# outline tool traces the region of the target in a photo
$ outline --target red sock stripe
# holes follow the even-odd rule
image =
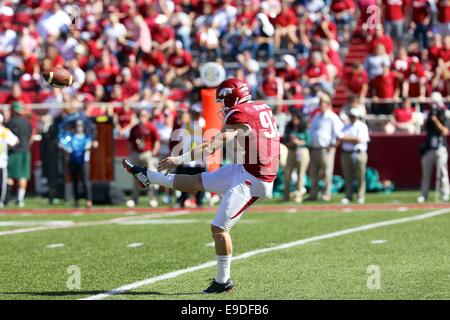
[[[245,211],[248,207],[256,201],[259,197],[252,197],[236,214],[230,218],[230,220],[235,218]]]

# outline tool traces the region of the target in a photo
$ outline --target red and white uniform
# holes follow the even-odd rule
[[[276,177],[280,160],[280,136],[270,107],[262,103],[247,102],[230,108],[225,119],[225,123],[230,125],[237,124],[244,125],[249,128],[249,133],[244,137],[237,137],[241,149],[245,152],[241,158],[236,152],[236,163],[226,165],[215,171],[202,174],[202,180],[205,190],[223,195],[222,201],[213,224],[225,230],[229,230],[239,219],[247,208],[258,199],[271,196],[273,187],[273,182]]]

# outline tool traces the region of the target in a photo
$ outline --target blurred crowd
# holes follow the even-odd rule
[[[121,117],[128,104],[174,113],[180,104],[196,102],[196,95],[191,93],[200,85],[199,66],[206,61],[215,61],[224,65],[227,75],[247,80],[255,99],[288,99],[299,100],[295,106],[310,114],[317,107],[317,103],[310,103],[310,98],[324,92],[333,95],[337,83],[343,83],[348,91],[348,99],[366,108],[364,98],[373,98],[370,107],[364,113],[395,115],[395,122],[414,121],[414,116],[393,114],[398,104],[388,101],[400,97],[421,98],[430,97],[434,91],[447,98],[450,78],[450,5],[447,0],[409,0],[405,1],[355,0],[167,0],[110,1],[106,0],[74,1],[27,0],[21,1],[2,1],[0,8],[0,85],[5,88],[0,94],[0,103],[11,103],[18,100],[23,103],[81,102],[89,104],[88,115],[115,114]],[[42,79],[42,72],[56,66],[65,66],[75,75],[75,84],[64,90],[49,87]],[[352,36],[363,38],[369,54],[364,61],[355,61],[350,65],[343,64]],[[280,103],[277,112],[288,112],[287,105]],[[119,103],[115,109],[101,103]]]
[[[199,65],[207,61],[216,61],[224,65],[228,74],[247,80],[255,98],[292,98],[299,99],[308,94],[310,86],[317,83],[331,92],[336,78],[342,71],[342,62],[339,54],[340,42],[349,40],[350,26],[355,8],[353,1],[312,1],[187,0],[167,1],[150,0],[132,1],[31,1],[3,1],[0,10],[0,57],[3,86],[12,87],[13,94],[2,99],[5,104],[17,99],[24,103],[37,102],[67,102],[73,99],[84,102],[102,102],[141,103],[150,107],[163,105],[167,100],[187,101],[192,89],[201,84],[199,78]],[[67,90],[49,89],[42,80],[42,72],[56,66],[64,66],[71,70],[76,79],[74,86]],[[106,107],[94,107],[89,111],[94,114],[107,112]],[[280,49],[286,49],[287,54],[280,55]]]

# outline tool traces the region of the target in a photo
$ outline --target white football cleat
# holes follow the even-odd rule
[[[135,203],[133,200],[127,200],[126,202],[126,206],[130,208],[134,208],[136,204]]]
[[[149,201],[149,203],[150,207],[154,208],[158,206],[158,201],[155,199],[153,199]]]

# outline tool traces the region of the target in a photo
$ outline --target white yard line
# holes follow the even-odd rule
[[[58,243],[54,244],[50,244],[45,247],[51,249],[64,247],[64,244],[62,243]]]
[[[139,219],[154,219],[166,217],[185,215],[192,212],[188,210],[178,210],[176,211],[161,213],[154,213],[143,215],[130,216],[106,220],[96,221],[80,222],[69,224],[63,225],[43,226],[27,228],[23,228],[3,231],[0,231],[0,236],[4,236],[24,233],[28,233],[41,231],[45,231],[57,229],[65,229],[78,227],[82,227],[103,225],[107,225],[116,224],[132,220]]]
[[[307,244],[313,242],[337,237],[357,232],[369,230],[381,227],[399,224],[426,219],[445,214],[450,213],[450,208],[445,208],[418,215],[368,224],[352,228],[334,232],[316,236],[291,242],[285,243],[280,245],[249,251],[240,255],[233,257],[233,261],[246,259],[259,254],[277,251]],[[100,294],[89,296],[79,300],[99,300],[144,286],[152,284],[161,281],[174,278],[181,275],[212,267],[216,265],[216,261],[209,261],[199,265],[178,270],[164,274],[151,278],[149,278],[126,285],[120,287]]]
[[[383,240],[382,239],[378,240],[373,240],[369,243],[374,244],[383,244],[387,242],[387,240]]]
[[[127,247],[130,248],[135,248],[140,247],[144,245],[143,243],[130,243],[132,244],[128,244]]]

